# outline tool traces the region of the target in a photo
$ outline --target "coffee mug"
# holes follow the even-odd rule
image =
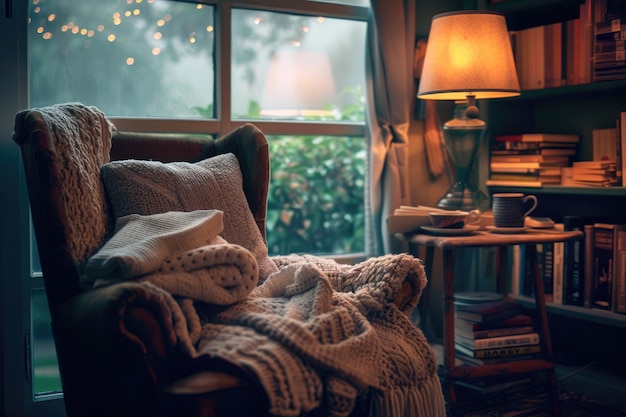
[[[453,211],[438,211],[429,213],[429,218],[433,227],[444,228],[463,228],[465,225],[474,224],[480,221],[480,210],[476,209],[469,212],[457,210]]]
[[[537,198],[533,195],[525,195],[522,193],[497,193],[492,196],[493,205],[492,207],[493,211],[494,225],[497,227],[512,227],[516,228],[524,226],[524,220],[537,206]]]

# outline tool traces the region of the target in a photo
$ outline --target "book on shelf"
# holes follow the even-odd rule
[[[626,151],[626,111],[621,111],[616,120],[617,139],[616,168],[616,175],[618,179],[618,185],[626,185],[624,181],[624,175],[626,175],[626,158],[624,154]]]
[[[528,168],[528,167],[510,164],[497,164],[494,166],[490,166],[492,176],[494,173],[499,174],[509,174],[529,175],[549,177],[561,175],[562,169],[565,167],[557,166],[548,166]]]
[[[593,257],[594,263],[593,278],[591,292],[591,306],[595,308],[612,311],[614,307],[613,302],[613,298],[614,278],[616,274],[616,266],[615,261],[618,254],[617,248],[618,230],[626,230],[626,224],[608,223],[595,223],[593,226],[594,231],[593,244]]]
[[[612,186],[617,184],[616,168],[616,164],[615,160],[595,160],[593,161],[577,161],[572,164],[572,178],[573,182],[581,185],[602,187],[607,186]]]
[[[498,135],[494,137],[495,142],[548,142],[571,143],[576,144],[580,142],[580,136],[575,134],[565,134],[543,133],[527,133],[523,134]]]
[[[497,141],[492,144],[492,151],[503,152],[501,151],[518,152],[524,152],[542,154],[553,154],[570,155],[575,154],[578,143],[576,142],[552,142],[548,141],[540,142],[532,142],[510,141],[504,140],[502,141]]]
[[[626,230],[617,230],[617,246],[615,254],[615,260],[616,264],[615,268],[614,287],[614,304],[615,306],[614,311],[618,313],[626,314]]]
[[[498,149],[495,145],[490,152],[492,156],[514,156],[518,155],[523,156],[575,156],[577,152],[576,146],[558,147],[547,147],[523,149]],[[517,142],[519,144],[540,144],[542,143],[537,143]],[[498,142],[501,143],[508,143],[506,142]],[[515,142],[508,142],[511,143],[517,143]]]
[[[607,128],[603,129],[592,129],[592,158],[594,161],[609,160],[614,159],[617,154],[617,128]]]
[[[521,304],[513,301],[503,300],[498,301],[481,303],[469,305],[461,306],[457,307],[456,318],[478,323],[490,323],[504,320],[520,314],[522,310]]]
[[[521,181],[539,181],[548,184],[559,183],[561,178],[561,170],[559,167],[557,170],[558,174],[554,175],[548,175],[544,174],[540,171],[535,173],[519,173],[497,172],[492,172],[490,176],[491,180]]]
[[[522,346],[539,344],[539,335],[536,331],[529,333],[513,335],[491,337],[482,339],[469,339],[455,333],[455,343],[475,350],[505,347]]]
[[[544,289],[545,302],[553,302],[554,280],[553,270],[554,266],[553,258],[554,242],[547,242],[545,243],[541,243],[535,244],[538,264]]]
[[[567,164],[561,163],[539,162],[490,162],[489,168],[493,172],[515,172],[515,170],[543,170],[541,169],[560,167],[567,166]]]
[[[584,255],[584,267],[583,286],[584,290],[583,293],[584,307],[591,308],[592,306],[592,293],[594,277],[594,249],[593,251],[594,243],[594,235],[595,231],[594,224],[584,224],[584,244],[585,248]]]
[[[572,240],[564,242],[564,252],[563,293],[563,304],[578,306],[583,306],[585,297],[585,267],[586,255],[585,245],[587,244],[586,233],[584,239]],[[584,225],[591,226],[600,219],[596,216],[587,216],[567,215],[563,217],[563,225],[565,231],[579,231],[587,233]]]
[[[563,304],[564,290],[564,277],[565,269],[564,265],[565,261],[565,242],[554,242],[553,249],[553,298],[552,302],[556,304]],[[559,231],[564,231],[565,227],[563,223],[555,223],[555,229]]]
[[[516,162],[531,162],[548,163],[552,165],[566,165],[570,163],[570,159],[569,156],[563,155],[547,155],[525,154],[501,155],[494,155],[492,152],[491,162],[503,162],[507,163]]]
[[[467,356],[480,359],[501,358],[510,358],[529,355],[539,353],[541,352],[541,348],[540,344],[529,345],[523,346],[501,347],[482,349],[472,349],[462,345],[455,343],[455,350]]]
[[[557,183],[546,182],[541,180],[518,180],[496,179],[489,179],[485,181],[485,185],[489,187],[493,187],[497,186],[504,187],[523,187],[540,188],[546,185],[555,184],[553,185],[560,184],[560,181]]]

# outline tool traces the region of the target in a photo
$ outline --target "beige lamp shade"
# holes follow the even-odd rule
[[[293,117],[330,116],[334,113],[327,107],[336,100],[336,90],[328,56],[322,52],[301,50],[277,51],[270,60],[260,105],[260,113],[264,116],[283,117],[287,118]]]
[[[515,96],[521,94],[507,26],[504,16],[500,13],[484,11],[464,11],[439,14],[433,17],[419,85],[418,97],[422,99],[447,100],[465,100],[468,95],[474,95],[476,99],[499,98]]]

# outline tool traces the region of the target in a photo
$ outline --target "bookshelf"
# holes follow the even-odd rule
[[[522,91],[519,97],[482,103],[481,112],[486,115],[491,138],[500,135],[535,132],[550,133],[572,133],[580,135],[581,140],[575,160],[590,160],[592,155],[592,130],[615,127],[619,111],[626,111],[626,79],[575,84]],[[489,193],[513,191],[536,195],[538,199],[538,206],[532,215],[549,217],[558,222],[568,215],[593,215],[604,216],[614,222],[626,222],[626,187],[577,187],[552,185],[539,188],[531,187],[488,187]],[[510,30],[515,31],[576,18],[582,5],[586,4],[586,0],[510,0],[492,1],[477,2],[476,6],[505,13]],[[576,306],[547,303],[547,312],[575,320],[580,320],[605,325],[621,331],[626,328],[626,315],[617,313]],[[515,297],[529,308],[533,307],[532,299],[524,296]]]

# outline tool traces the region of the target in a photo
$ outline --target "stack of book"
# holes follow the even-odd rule
[[[534,330],[531,317],[522,314],[522,305],[516,302],[504,300],[457,307],[455,319],[455,349],[457,359],[468,365],[482,365],[524,359],[534,356],[541,351],[539,334]]]
[[[595,11],[594,44],[594,55],[593,59],[594,79],[596,81],[618,80],[626,78],[626,62],[624,54],[624,42],[626,30],[626,8],[623,2],[608,2],[605,0],[596,0],[594,6]]]
[[[618,181],[617,176],[616,161],[602,160],[597,160],[595,161],[578,161],[573,163],[572,168],[572,180],[573,184],[583,186],[605,187],[617,185]]]
[[[557,185],[561,183],[561,168],[570,166],[572,159],[576,154],[580,139],[579,135],[567,134],[546,134],[538,133],[534,134],[506,135],[496,136],[490,154],[490,177],[486,184],[490,186],[512,186],[541,187],[545,185]]]

